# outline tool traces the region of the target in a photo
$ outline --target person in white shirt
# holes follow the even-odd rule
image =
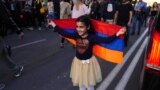
[[[47,16],[48,20],[53,19],[55,18],[54,11],[54,4],[52,0],[48,0],[47,7],[48,11],[48,15]]]
[[[72,18],[78,18],[80,16],[87,14],[89,14],[91,10],[91,4],[92,4],[91,2],[88,8],[86,5],[81,1],[83,0],[76,0],[72,1],[74,2],[74,4],[72,12],[72,16],[71,14]]]

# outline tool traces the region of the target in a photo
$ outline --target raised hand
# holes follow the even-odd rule
[[[49,21],[48,25],[51,25],[53,27],[57,26],[56,25],[53,21]]]
[[[116,36],[119,36],[125,34],[126,30],[126,27],[124,27],[120,29],[116,34]]]

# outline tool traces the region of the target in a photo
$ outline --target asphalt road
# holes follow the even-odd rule
[[[11,70],[2,62],[4,61],[0,61],[0,81],[6,83],[6,88],[3,90],[78,90],[78,87],[74,87],[72,84],[71,79],[69,78],[71,62],[75,54],[75,50],[70,43],[66,43],[64,48],[59,48],[60,38],[58,34],[50,30],[44,30],[39,31],[35,29],[35,30],[31,31],[27,30],[24,30],[25,34],[25,36],[23,40],[19,40],[17,36],[18,35],[12,34],[14,35],[9,35],[6,39],[7,43],[11,45],[12,47],[13,54],[12,55],[13,60],[19,64],[25,65],[24,66],[24,71],[21,77],[17,78],[13,78]],[[107,62],[103,60],[99,59],[98,60],[100,64],[102,71],[103,82],[97,84],[96,87],[97,90],[138,90],[140,83],[140,78],[141,72],[143,65],[144,59],[144,52],[142,49],[144,48],[143,44],[145,44],[146,35],[144,27],[141,34],[142,35],[138,35],[130,36],[129,45],[125,48],[124,53],[124,59],[126,59],[122,65],[118,65],[113,63]],[[143,53],[138,53],[141,49]],[[139,39],[139,41],[136,46],[135,44]],[[139,54],[140,56],[137,55]]]

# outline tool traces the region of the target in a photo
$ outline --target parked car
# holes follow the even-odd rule
[[[145,90],[160,90],[160,85],[159,87],[160,83],[160,14],[157,14],[157,15],[154,20],[154,22],[151,26],[153,27],[149,27],[152,29],[148,29],[152,31],[149,31],[149,43],[147,49],[145,61],[144,71],[144,75],[143,79],[142,88],[140,89]]]

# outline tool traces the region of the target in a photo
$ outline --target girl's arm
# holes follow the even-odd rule
[[[61,35],[68,38],[74,39],[78,38],[78,34],[74,33],[71,33],[67,32],[61,28],[56,25],[52,20],[49,24],[49,25],[53,26],[55,31],[59,33]]]

